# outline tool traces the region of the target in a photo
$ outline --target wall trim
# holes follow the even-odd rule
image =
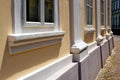
[[[76,40],[78,41],[75,41],[71,48],[71,52],[74,54],[81,54],[79,53],[88,47],[88,43],[87,45],[84,41],[80,40]]]
[[[59,43],[61,42],[63,35],[64,37],[64,32],[60,31],[62,32],[48,32],[40,33],[42,32],[38,33],[34,33],[20,34],[9,34],[8,36],[9,46],[9,50],[10,54],[14,54],[22,52],[33,49],[42,47],[54,44]]]
[[[85,35],[92,34],[95,32],[95,28],[92,26],[87,26],[89,27],[85,27]]]

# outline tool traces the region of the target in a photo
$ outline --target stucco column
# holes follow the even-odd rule
[[[81,51],[86,48],[87,48],[87,44],[82,40],[82,14],[81,10],[82,12],[81,0],[71,0],[70,4],[71,2],[70,8],[71,6],[70,10],[71,8],[71,21],[72,19],[71,24],[72,30],[71,31],[73,32],[71,32],[73,36],[72,39],[73,37],[73,44],[71,48],[71,51],[72,53],[78,55],[74,57],[76,58],[73,60],[78,61],[79,61],[79,57],[80,51]]]
[[[96,8],[97,6],[96,11],[97,14],[96,15],[97,24],[96,22],[97,28],[97,41],[98,43],[103,40],[103,37],[101,35],[101,28],[100,30],[101,26],[101,4],[100,6],[101,0],[96,0]]]
[[[108,14],[108,4],[109,0],[105,0],[105,22],[106,34],[106,38],[108,39],[110,35],[108,32],[109,27],[108,24],[108,20],[109,22],[108,17],[109,17]]]

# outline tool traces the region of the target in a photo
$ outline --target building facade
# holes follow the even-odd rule
[[[0,0],[0,8],[1,12],[0,21],[0,59],[0,80],[94,80],[100,70],[104,65],[106,60],[111,53],[114,47],[113,38],[113,34],[111,30],[111,0]]]
[[[119,28],[120,24],[120,1],[118,0],[112,0],[112,29],[114,33],[114,34],[118,34],[119,36],[120,32],[119,33],[120,30],[120,26]]]

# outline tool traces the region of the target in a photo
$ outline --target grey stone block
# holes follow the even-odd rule
[[[102,54],[101,52],[102,56],[102,61],[104,67],[106,60],[109,56],[110,52],[109,54],[109,50],[108,41],[105,41],[101,46],[102,50],[101,48],[102,52],[101,50]]]
[[[72,63],[70,64],[64,68],[57,72],[49,78],[46,80],[79,80],[78,73],[78,63]]]
[[[88,72],[88,66],[89,68],[88,63],[88,57],[84,58],[84,59],[80,61],[79,66],[79,72],[80,80],[89,80],[88,75],[89,75]]]
[[[96,77],[99,72],[99,71],[101,68],[101,62],[100,51],[100,47],[97,47],[94,49],[95,50],[90,53],[88,54],[90,54],[88,60],[88,67],[89,65],[88,69],[89,77],[88,75],[89,79],[90,80],[95,80]]]

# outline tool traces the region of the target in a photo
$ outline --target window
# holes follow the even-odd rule
[[[114,16],[112,16],[112,29],[114,25]]]
[[[115,26],[117,30],[117,14],[115,17]]]
[[[120,8],[120,0],[119,2],[119,10]]]
[[[25,25],[23,26],[39,26],[40,25],[45,26],[43,25],[47,26],[46,25],[50,26],[54,26],[54,23],[55,19],[54,21],[55,15],[53,14],[55,14],[54,10],[55,8],[54,7],[55,3],[54,5],[54,0],[24,0],[24,4],[25,2],[24,7],[25,7],[24,11],[25,15],[24,13],[25,18],[24,16]],[[29,25],[30,24],[32,25]]]
[[[64,36],[64,32],[59,30],[59,25],[58,27],[59,21],[59,0],[13,0],[13,20],[14,30],[13,34],[9,34],[8,36],[9,46],[9,51],[12,55],[13,54],[26,51],[29,50],[46,46],[54,44],[61,42],[61,38]]]
[[[85,7],[86,5],[86,21],[87,25],[92,25],[93,23],[93,0],[85,0],[85,5],[86,3]]]
[[[104,0],[101,0],[101,24],[103,27],[104,23]]]
[[[14,19],[15,33],[27,33],[40,32],[53,31],[58,30],[59,18],[59,0],[14,0]]]
[[[108,16],[108,26],[110,26],[110,2],[108,0],[107,12],[108,10],[107,14],[108,12],[107,18]]]
[[[118,6],[117,4],[117,9],[119,9],[119,0],[117,2]]]

